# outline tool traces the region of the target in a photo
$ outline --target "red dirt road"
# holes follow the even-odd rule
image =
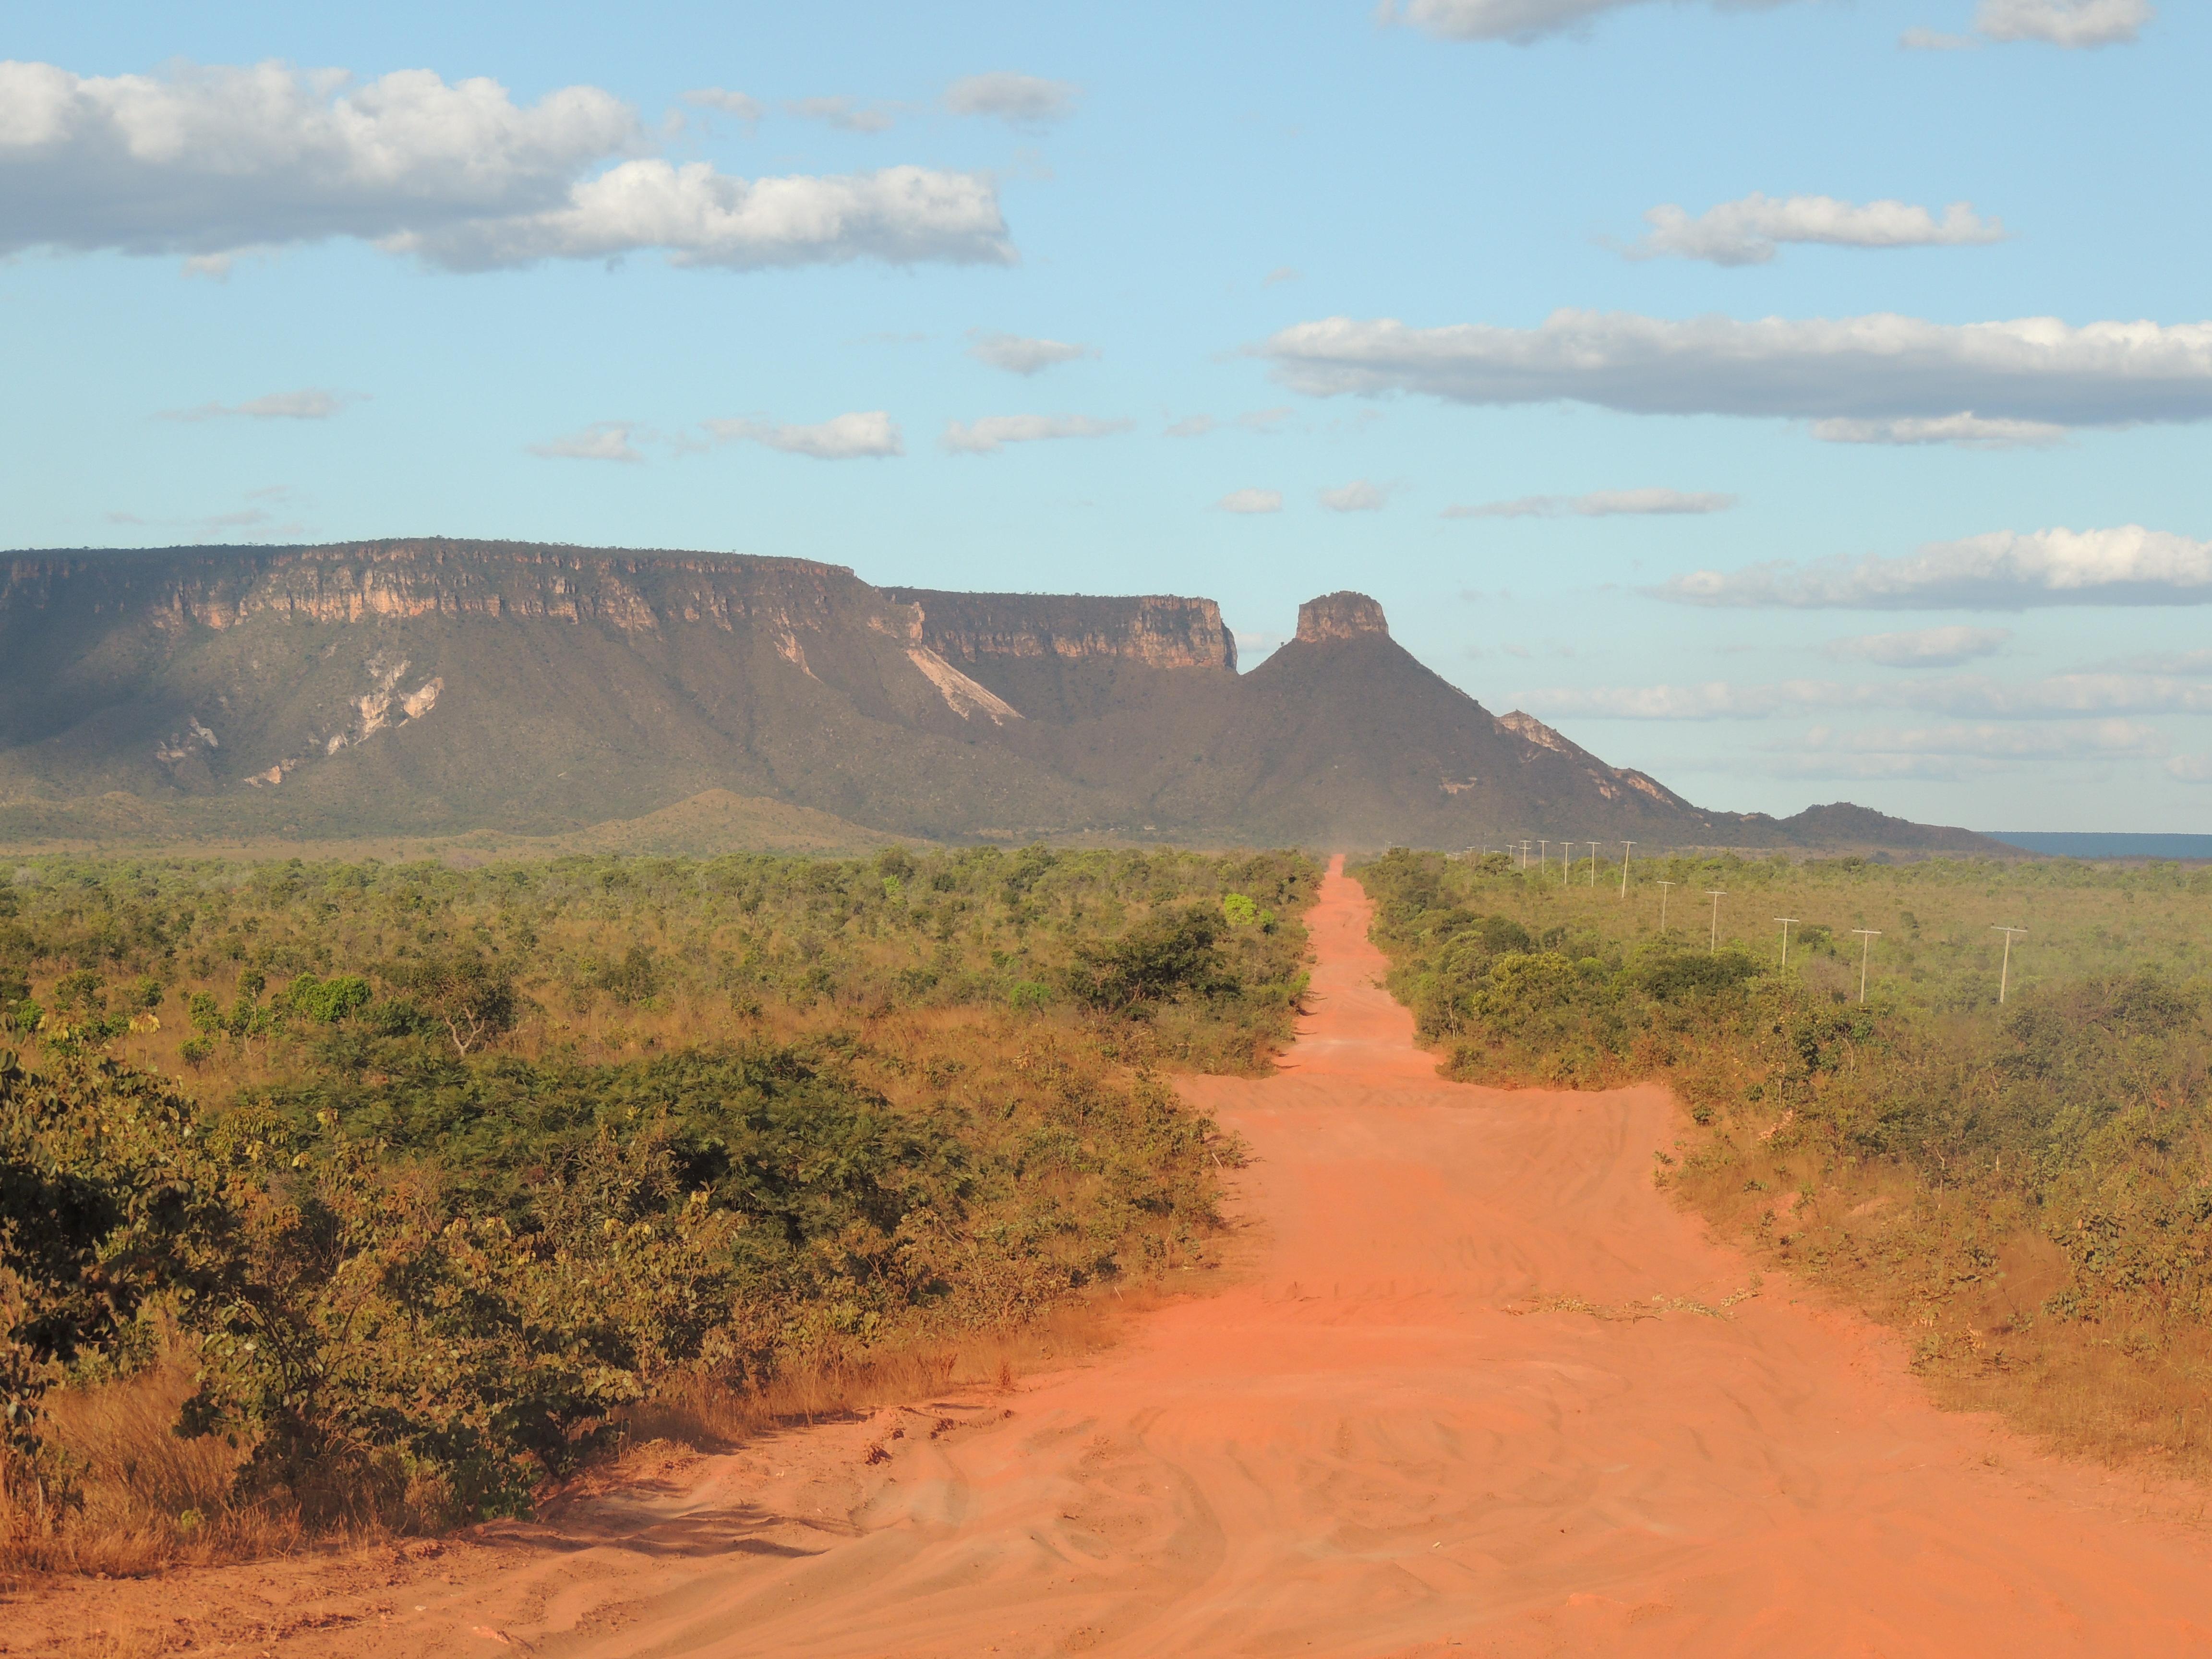
[[[981,1408],[882,1414],[872,1424],[796,1433],[592,1507],[588,1525],[464,1547],[443,1582],[415,1577],[349,1629],[295,1627],[277,1653],[496,1654],[502,1640],[550,1659],[1097,1654],[1191,1656],[2154,1654],[2212,1651],[2212,1542],[2185,1498],[2039,1455],[1985,1420],[1939,1413],[1926,1403],[1891,1337],[1770,1280],[1753,1296],[1748,1267],[1653,1190],[1653,1154],[1677,1133],[1674,1107],[1656,1088],[1587,1095],[1492,1091],[1440,1083],[1386,994],[1358,888],[1334,871],[1314,917],[1316,1008],[1283,1074],[1268,1080],[1195,1079],[1184,1087],[1252,1145],[1237,1201],[1255,1234],[1251,1271],[1226,1291],[1143,1316],[1123,1346]]]

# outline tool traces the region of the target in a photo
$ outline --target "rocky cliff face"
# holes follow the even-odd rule
[[[336,836],[562,830],[635,817],[716,789],[815,809],[874,831],[955,839],[1085,836],[1121,840],[1463,846],[1564,828],[1656,844],[1793,845],[1788,824],[1699,811],[1641,775],[1610,767],[1525,714],[1494,718],[1392,641],[1380,605],[1358,592],[1329,593],[1301,608],[1297,640],[1246,676],[1212,599],[988,594],[872,587],[845,568],[803,561],[422,538],[314,547],[27,553],[0,557],[0,840],[130,834]],[[1893,841],[1907,830],[1834,810],[1820,824]]]
[[[1300,608],[1296,638],[1299,642],[1314,643],[1389,634],[1381,605],[1370,597],[1352,591],[1340,591],[1305,602]]]
[[[847,568],[784,559],[752,559],[430,538],[287,549],[177,549],[145,552],[17,553],[0,566],[0,629],[15,617],[72,609],[133,616],[160,625],[231,629],[258,615],[326,623],[433,617],[517,617],[603,623],[627,630],[648,630],[676,620],[707,622],[729,631],[763,618],[791,626],[824,626],[842,603],[876,598]]]
[[[1102,597],[973,593],[893,588],[883,590],[887,599],[915,609],[915,638],[951,662],[969,665],[992,659],[1128,662],[1152,668],[1237,671],[1235,645],[1213,599],[1174,596]]]

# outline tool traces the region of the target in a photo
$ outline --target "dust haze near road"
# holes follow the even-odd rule
[[[1316,1010],[1278,1078],[1187,1079],[1184,1091],[1248,1138],[1255,1158],[1236,1182],[1250,1261],[1227,1290],[1151,1313],[1095,1365],[1034,1380],[1009,1396],[921,1407],[777,1437],[580,1507],[555,1528],[490,1529],[403,1589],[325,1608],[351,1626],[313,1628],[312,1576],[271,1596],[301,1610],[280,1654],[494,1654],[504,1642],[551,1659],[763,1656],[1316,1655],[2164,1653],[2212,1644],[2212,1546],[2191,1495],[2044,1457],[1985,1419],[1941,1414],[1926,1402],[1893,1338],[1771,1277],[1754,1296],[1749,1267],[1654,1191],[1650,1170],[1679,1122],[1662,1091],[1505,1093],[1442,1083],[1378,980],[1387,964],[1366,941],[1367,902],[1337,866],[1314,914]]]

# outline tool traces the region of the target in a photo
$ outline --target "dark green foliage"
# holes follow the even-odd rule
[[[1317,873],[1295,855],[1069,854],[1041,848],[849,861],[577,860],[480,872],[289,864],[241,872],[71,866],[33,890],[19,1008],[37,984],[66,1002],[4,1084],[7,1381],[27,1447],[40,1392],[72,1377],[128,1370],[157,1316],[191,1343],[201,1377],[182,1427],[238,1438],[247,1489],[290,1493],[310,1515],[506,1513],[599,1442],[618,1408],[688,1373],[743,1388],[795,1364],[838,1364],[885,1344],[1021,1320],[1084,1284],[1199,1260],[1226,1146],[1146,1067],[1170,1058],[1248,1066],[1287,1030],[1304,936],[1292,921],[1224,927],[1220,895],[1236,890],[1296,913]],[[683,1032],[679,1046],[633,1058],[577,1042],[568,1015],[612,1013]],[[205,1102],[99,1052],[125,1032],[198,1070]],[[1085,960],[1116,986],[1100,1010],[1076,1011],[1054,990]],[[693,1042],[690,1020],[750,1038]],[[174,992],[179,1018],[145,1019]]]
[[[100,1059],[62,1053],[46,1072],[27,1072],[12,1052],[0,1052],[0,1347],[9,1437],[26,1447],[34,1439],[40,1396],[79,1358],[115,1342],[149,1300],[167,1294],[206,1297],[225,1283],[234,1223],[229,1167],[207,1148],[194,1108],[156,1078]]]
[[[512,968],[472,953],[454,951],[397,961],[380,969],[380,975],[427,1018],[445,1029],[458,1054],[465,1056],[473,1048],[513,1028],[518,1008]]]
[[[287,988],[283,1002],[286,1009],[314,1024],[336,1024],[361,1012],[371,1001],[374,994],[368,981],[357,975],[340,975],[324,981],[311,974],[301,974]]]
[[[1224,974],[1222,955],[1215,947],[1219,930],[1212,916],[1194,910],[1151,918],[1111,944],[1079,946],[1066,978],[1070,993],[1084,1004],[1105,1012],[1120,1013],[1173,1000],[1184,994],[1202,995],[1236,992],[1239,984]]]
[[[1467,863],[1397,848],[1359,872],[1360,878],[1376,905],[1376,939],[1395,958],[1390,987],[1413,1009],[1423,1039],[1448,1044],[1455,1074],[1476,1080],[1601,1084],[1650,1069],[1652,1054],[1674,1033],[1741,1015],[1762,965],[1735,947],[1717,953],[1663,939],[1628,945],[1568,925],[1547,929],[1540,939],[1517,920],[1476,908],[1486,884],[1518,883],[1510,866]]]

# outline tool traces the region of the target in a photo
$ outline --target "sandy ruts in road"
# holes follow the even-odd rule
[[[556,1528],[494,1531],[373,1588],[303,1569],[264,1592],[299,1610],[275,1652],[422,1656],[517,1649],[556,1656],[1176,1655],[2172,1653],[2212,1650],[2212,1543],[2185,1498],[2038,1455],[1984,1420],[1941,1415],[1927,1405],[1892,1339],[1772,1279],[1748,1299],[1749,1269],[1652,1189],[1653,1152],[1674,1140],[1678,1119],[1660,1091],[1505,1093],[1443,1084],[1378,981],[1386,964],[1364,939],[1369,906],[1336,866],[1314,916],[1316,1007],[1282,1075],[1268,1080],[1194,1079],[1184,1090],[1251,1142],[1237,1207],[1258,1239],[1245,1282],[1151,1315],[1095,1366],[1036,1381],[1004,1401],[789,1434],[586,1507]],[[231,1583],[211,1573],[173,1581],[173,1598]],[[1654,1317],[1592,1317],[1635,1303]]]

